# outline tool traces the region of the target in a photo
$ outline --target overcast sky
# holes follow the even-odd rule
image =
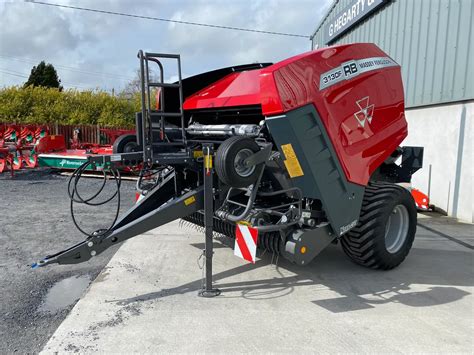
[[[75,87],[79,89],[98,88],[110,91],[113,87],[120,91],[133,76],[138,65],[136,55],[138,50],[181,54],[184,76],[231,65],[253,62],[274,62],[311,49],[309,39],[217,29],[139,19],[52,7],[18,0],[0,0],[0,86],[19,85],[23,84],[33,65],[42,60],[54,64],[65,88]],[[332,0],[233,0],[229,1],[169,0],[42,0],[46,2],[179,20],[272,31],[311,35]],[[164,75],[169,79],[175,78],[176,70],[170,70]]]

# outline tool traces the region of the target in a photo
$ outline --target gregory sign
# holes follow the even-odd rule
[[[388,0],[351,0],[349,4],[334,17],[325,24],[323,29],[324,33],[324,42],[327,44],[345,32],[358,22],[384,4],[388,2]]]

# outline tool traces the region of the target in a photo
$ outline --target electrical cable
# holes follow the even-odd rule
[[[171,23],[175,23],[196,26],[215,28],[222,29],[257,33],[293,37],[304,38],[308,39],[311,37],[308,35],[296,34],[263,30],[243,28],[231,26],[218,25],[186,21],[168,19],[149,16],[131,14],[127,13],[104,10],[94,9],[90,8],[66,5],[32,0],[27,0],[27,2],[40,5],[44,5],[62,8],[84,11],[106,14],[151,20]]]
[[[19,73],[20,72],[9,70],[11,69],[0,68],[0,73],[14,76],[24,78],[29,78],[29,76],[28,75]],[[61,84],[74,87],[76,88],[80,88],[86,90],[91,90],[93,89],[89,88],[75,84],[70,83],[61,81]]]
[[[103,180],[102,184],[96,193],[85,199],[78,193],[78,185],[83,173],[91,163],[89,160],[75,170],[68,181],[68,194],[70,198],[70,210],[73,223],[80,232],[89,237],[98,237],[106,235],[111,231],[117,220],[119,215],[121,199],[120,195],[121,179],[119,171],[113,168],[108,169],[112,174],[117,188],[115,192],[111,197],[99,202],[90,202],[101,194],[106,184],[107,178],[106,170],[103,170]],[[82,229],[76,219],[74,209],[74,203],[83,204],[91,206],[101,206],[111,201],[117,196],[117,206],[113,222],[111,224],[107,229],[100,229],[92,233],[89,233]]]
[[[4,70],[0,69],[0,73],[1,73],[14,76],[18,77],[27,78],[28,78],[28,76],[20,74],[16,74],[15,72],[11,72]]]
[[[121,75],[103,72],[98,72],[90,71],[63,65],[61,64],[54,64],[55,68],[63,69],[63,70],[85,74],[96,76],[101,75],[116,78],[114,79],[129,81],[134,79],[130,77]],[[29,58],[21,58],[7,55],[3,54],[0,54],[0,58],[13,61],[25,63],[30,64],[36,64],[40,62],[40,60],[36,60]]]

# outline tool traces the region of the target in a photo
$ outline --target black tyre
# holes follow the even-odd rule
[[[125,134],[120,136],[114,141],[113,146],[113,153],[125,153],[134,152],[139,150],[139,147],[137,143],[136,136],[132,134]]]
[[[417,214],[413,198],[408,190],[398,185],[387,183],[371,183],[366,188],[359,221],[356,227],[342,237],[341,244],[344,251],[352,260],[358,264],[375,269],[389,270],[398,266],[407,256],[412,246],[416,232]]]
[[[258,176],[258,170],[256,166],[252,166],[248,167],[243,164],[244,160],[260,150],[260,148],[254,140],[246,137],[234,136],[224,141],[219,147],[216,153],[215,166],[216,173],[222,182],[232,187],[246,187],[255,182]]]

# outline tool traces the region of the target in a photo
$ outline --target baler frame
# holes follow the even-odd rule
[[[113,245],[179,218],[204,227],[206,232],[206,287],[201,294],[206,296],[219,294],[212,287],[212,235],[214,231],[232,237],[236,236],[236,225],[246,223],[259,232],[257,245],[300,265],[306,265],[329,244],[341,241],[346,254],[357,263],[374,268],[389,269],[398,266],[410,251],[416,227],[416,210],[409,192],[396,184],[411,180],[411,174],[421,167],[423,151],[414,147],[396,148],[407,134],[403,108],[403,93],[399,66],[373,44],[336,46],[327,53],[322,49],[291,58],[274,65],[256,64],[223,69],[185,79],[185,87],[181,75],[180,55],[139,52],[142,110],[136,115],[137,141],[135,149],[106,156],[91,156],[86,164],[111,170],[114,176],[118,166],[142,164],[138,188],[143,198],[110,228],[89,234],[86,240],[64,251],[47,257],[34,266],[42,266],[53,263],[72,264],[87,260]],[[403,206],[410,224],[401,250],[388,255],[384,243],[385,224],[390,225],[391,214],[401,210]],[[356,81],[352,75],[328,86],[317,85],[317,76],[309,80],[305,73],[319,73],[321,79],[330,67],[340,71],[350,58],[364,64]],[[162,59],[176,60],[179,80],[174,83],[165,83]],[[369,90],[377,90],[381,83],[393,83],[391,94],[387,100],[378,97],[369,103]],[[150,62],[159,67],[159,82],[150,81]],[[142,184],[143,177],[151,171],[158,172],[153,183]],[[152,88],[158,88],[159,105],[152,109]],[[394,155],[403,154],[403,166],[395,166]],[[360,94],[351,89],[353,85],[359,85]],[[218,180],[213,174],[213,160]],[[361,99],[368,106],[361,108]],[[381,115],[372,120],[377,111]],[[74,189],[70,196],[74,202]],[[373,108],[380,103],[379,111]],[[170,97],[168,88],[175,96]]]

